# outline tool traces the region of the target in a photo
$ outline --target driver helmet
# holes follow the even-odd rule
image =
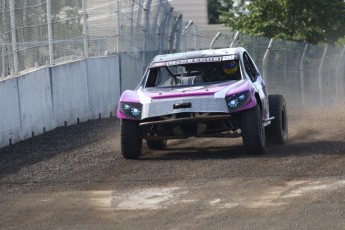
[[[238,68],[238,63],[235,61],[231,61],[226,63],[223,65],[223,70],[225,74],[232,74],[237,72]]]

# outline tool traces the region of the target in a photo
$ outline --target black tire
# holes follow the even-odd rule
[[[146,140],[147,146],[149,149],[154,150],[162,150],[166,148],[167,144],[167,140]]]
[[[266,142],[265,129],[263,125],[261,111],[260,107],[258,105],[250,109],[246,110],[241,113],[241,132],[242,136],[243,144],[248,154],[255,155],[259,155],[264,153],[265,151]]]
[[[121,151],[124,158],[129,159],[137,159],[140,157],[142,150],[142,140],[140,137],[139,127],[139,123],[136,121],[131,120],[121,119]]]
[[[268,99],[269,101],[269,107],[270,115],[271,117],[275,117],[268,126],[266,126],[266,131],[267,141],[271,144],[282,145],[286,143],[288,136],[288,121],[287,116],[286,103],[284,97],[281,95],[269,95]]]

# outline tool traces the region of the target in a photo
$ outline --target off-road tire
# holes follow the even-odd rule
[[[245,111],[241,112],[241,131],[243,143],[247,153],[253,155],[259,155],[264,153],[265,151],[266,142],[265,129],[263,125],[261,111],[260,107],[258,105],[254,107]]]
[[[121,151],[124,158],[129,159],[137,159],[140,157],[142,150],[142,140],[140,137],[139,127],[139,123],[136,121],[131,120],[121,119]]]
[[[167,144],[167,140],[146,140],[147,146],[149,149],[154,150],[162,150],[166,148]]]
[[[266,125],[266,134],[268,143],[278,145],[282,145],[286,143],[288,136],[288,121],[287,116],[286,103],[284,97],[281,95],[270,95],[268,96],[269,106],[270,116],[275,117],[267,127]]]

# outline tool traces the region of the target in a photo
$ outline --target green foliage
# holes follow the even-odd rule
[[[247,2],[247,0],[208,0],[208,18],[209,24],[219,24],[220,22],[221,11],[222,12],[232,12],[241,9],[244,4],[245,6],[245,2]]]
[[[345,36],[341,38],[337,41],[338,46],[339,45],[345,45]]]
[[[309,43],[320,43],[318,42],[334,43],[345,35],[345,2],[342,0],[333,0],[329,1],[319,0],[253,0],[248,6],[246,11],[236,11],[238,12],[224,11],[221,12],[221,22],[233,29],[241,31],[249,34],[267,36],[267,37],[301,41],[305,41]]]

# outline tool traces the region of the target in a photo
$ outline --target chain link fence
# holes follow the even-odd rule
[[[95,56],[108,55],[114,53],[125,53],[142,60],[146,64],[158,53],[174,52],[178,49],[182,28],[182,15],[174,11],[168,0],[48,0],[0,0],[0,56],[1,60],[0,77],[14,76],[23,71],[40,66],[51,65],[66,61]]]
[[[217,35],[206,27],[202,27],[183,20],[183,15],[175,11],[168,0],[35,0],[0,0],[0,80],[17,75],[30,69],[88,57],[109,55],[115,53],[125,53],[143,62],[143,69],[155,55],[160,54],[204,49],[242,46],[247,49],[257,64],[265,79],[271,93],[283,93],[288,100],[303,106],[308,104],[319,105],[326,105],[330,103],[341,102],[340,98],[344,97],[345,61],[345,47],[340,47],[328,45],[312,45],[303,43],[280,40],[273,41],[269,38],[240,34],[230,31],[221,31]]]
[[[218,39],[214,46],[219,47],[240,46],[245,47],[254,59],[260,71],[263,75],[270,93],[283,94],[292,106],[301,107],[308,106],[325,106],[344,103],[345,89],[345,47],[323,44],[325,45],[314,45],[301,42],[297,42],[282,40],[273,40],[269,38],[254,36],[250,36],[243,34],[237,34],[238,36],[232,32],[221,32],[223,33]],[[204,36],[199,35],[199,39]],[[199,48],[206,48],[206,46]]]

